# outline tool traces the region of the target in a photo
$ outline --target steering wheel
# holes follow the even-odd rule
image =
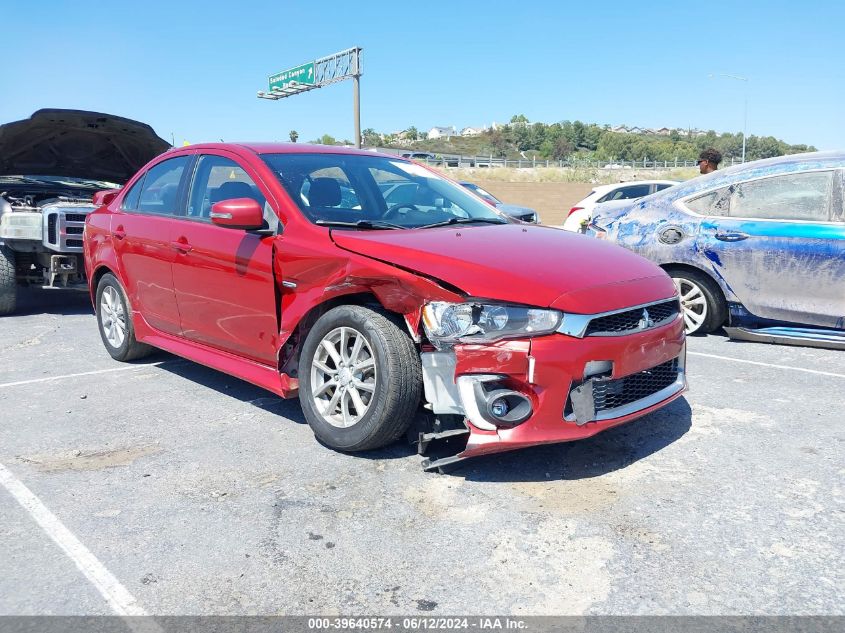
[[[410,203],[399,203],[394,206],[390,208],[384,213],[383,218],[385,220],[395,219],[394,218],[399,215],[401,209],[407,209],[413,211],[420,211],[419,207],[414,204]]]

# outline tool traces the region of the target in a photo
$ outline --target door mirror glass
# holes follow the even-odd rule
[[[211,208],[210,219],[216,225],[228,228],[247,230],[261,229],[264,224],[263,210],[261,205],[255,200],[251,198],[238,198],[216,202]]]

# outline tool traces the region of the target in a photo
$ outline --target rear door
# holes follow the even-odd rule
[[[819,170],[776,175],[735,184],[687,202],[689,207],[709,216],[702,222],[698,240],[699,249],[748,310],[758,317],[823,327],[843,327],[845,312],[845,228],[843,223],[841,173],[834,170]]]
[[[111,230],[120,273],[133,310],[140,313],[150,326],[167,333],[178,334],[180,330],[180,318],[173,286],[172,266],[176,253],[171,244],[171,235],[180,213],[179,200],[192,156],[182,155],[162,161],[150,168],[143,177],[134,184],[123,199],[120,210],[111,220]]]
[[[187,198],[187,212],[176,228],[173,239],[179,247],[173,263],[174,288],[181,318],[183,336],[188,339],[267,364],[275,365],[278,337],[275,290],[272,264],[274,236],[257,234],[238,229],[224,228],[212,224],[209,216],[213,203],[232,198],[254,198],[265,206],[265,220],[269,229],[279,224],[257,176],[249,167],[241,166],[234,156],[221,152],[200,155],[197,160]]]

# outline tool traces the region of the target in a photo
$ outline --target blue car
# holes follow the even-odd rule
[[[702,176],[638,200],[597,206],[587,234],[613,241],[661,265],[674,280],[680,296],[688,333],[709,333],[723,326],[730,337],[739,339],[845,349],[845,152],[819,152],[754,161]]]

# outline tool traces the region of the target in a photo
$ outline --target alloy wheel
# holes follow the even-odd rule
[[[126,338],[127,329],[125,312],[122,301],[116,289],[112,286],[107,285],[103,290],[100,301],[101,321],[101,326],[105,337],[109,344],[116,349],[120,348]]]
[[[375,394],[377,375],[376,361],[371,346],[362,333],[351,327],[338,327],[327,333],[319,343],[311,367],[311,378],[312,396],[315,407],[325,421],[334,427],[345,428],[355,425],[365,415],[371,404]]]
[[[708,305],[707,300],[700,286],[690,280],[683,278],[672,278],[680,297],[682,313],[684,318],[685,330],[686,334],[691,334],[699,330],[706,320],[708,316]]]

